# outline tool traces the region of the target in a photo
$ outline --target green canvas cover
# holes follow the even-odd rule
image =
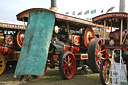
[[[49,48],[52,36],[55,20],[55,18],[54,13],[49,11],[43,10],[36,10],[38,11],[34,11],[30,12],[28,23],[25,33],[25,35],[22,48],[21,51],[17,66],[15,72],[14,76],[21,75],[38,75],[43,76],[43,74],[44,72],[47,59]]]

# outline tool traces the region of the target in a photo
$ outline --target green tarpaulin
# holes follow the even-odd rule
[[[54,26],[55,21],[55,17],[53,12],[47,11],[40,10],[36,11],[30,12],[27,28],[26,27],[25,35],[22,48],[21,51],[17,66],[15,72],[14,76],[19,75],[38,75],[43,76],[44,71],[45,67],[48,54],[50,43],[51,39]]]

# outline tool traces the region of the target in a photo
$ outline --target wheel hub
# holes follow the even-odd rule
[[[99,58],[103,58],[102,57],[103,54],[101,52],[97,52],[99,53],[97,54]]]

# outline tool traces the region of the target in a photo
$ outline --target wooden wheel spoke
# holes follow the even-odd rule
[[[3,66],[5,64],[1,63],[0,65]]]
[[[98,46],[101,48],[102,44],[102,43]]]
[[[99,43],[96,48],[98,51],[100,47],[99,45]]]
[[[108,80],[108,75],[106,75],[105,81],[107,84]]]
[[[71,74],[71,68],[68,68],[64,70],[64,73],[66,76],[70,76]]]
[[[103,57],[101,57],[101,60],[106,59]]]
[[[67,63],[66,63],[62,65],[64,66],[62,67],[68,67]]]
[[[70,64],[72,67],[72,62]]]
[[[73,69],[69,68],[70,72],[72,72],[72,70]]]
[[[71,60],[71,58],[69,58],[69,63]]]
[[[66,59],[65,61],[64,59],[64,63],[67,63]]]
[[[102,71],[104,72],[105,71],[105,67],[104,65]]]
[[[98,67],[99,68],[100,68],[101,60],[97,60],[96,62]]]
[[[69,55],[68,57],[68,62],[69,60]]]
[[[67,68],[68,67],[64,67],[63,70],[66,70]]]
[[[106,75],[106,70],[104,70],[103,73],[103,75]]]
[[[68,55],[68,61],[69,63],[71,59]]]
[[[67,69],[67,76],[71,75],[70,74],[69,69]]]

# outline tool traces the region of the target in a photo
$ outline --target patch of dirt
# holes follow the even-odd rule
[[[59,73],[58,68],[56,69],[51,69],[53,70],[49,69],[51,70],[48,69],[46,72],[45,76],[39,78],[35,78],[37,79],[31,77],[29,81],[25,82],[27,81],[18,81],[20,80],[20,76],[19,76],[16,78],[12,77],[14,76],[13,73],[4,74],[0,76],[0,85],[102,85],[100,81],[99,75],[97,72],[96,74],[92,73],[89,69],[85,71],[81,71],[80,69],[77,70],[75,75],[72,79],[68,80],[62,80],[62,78],[61,78]]]

